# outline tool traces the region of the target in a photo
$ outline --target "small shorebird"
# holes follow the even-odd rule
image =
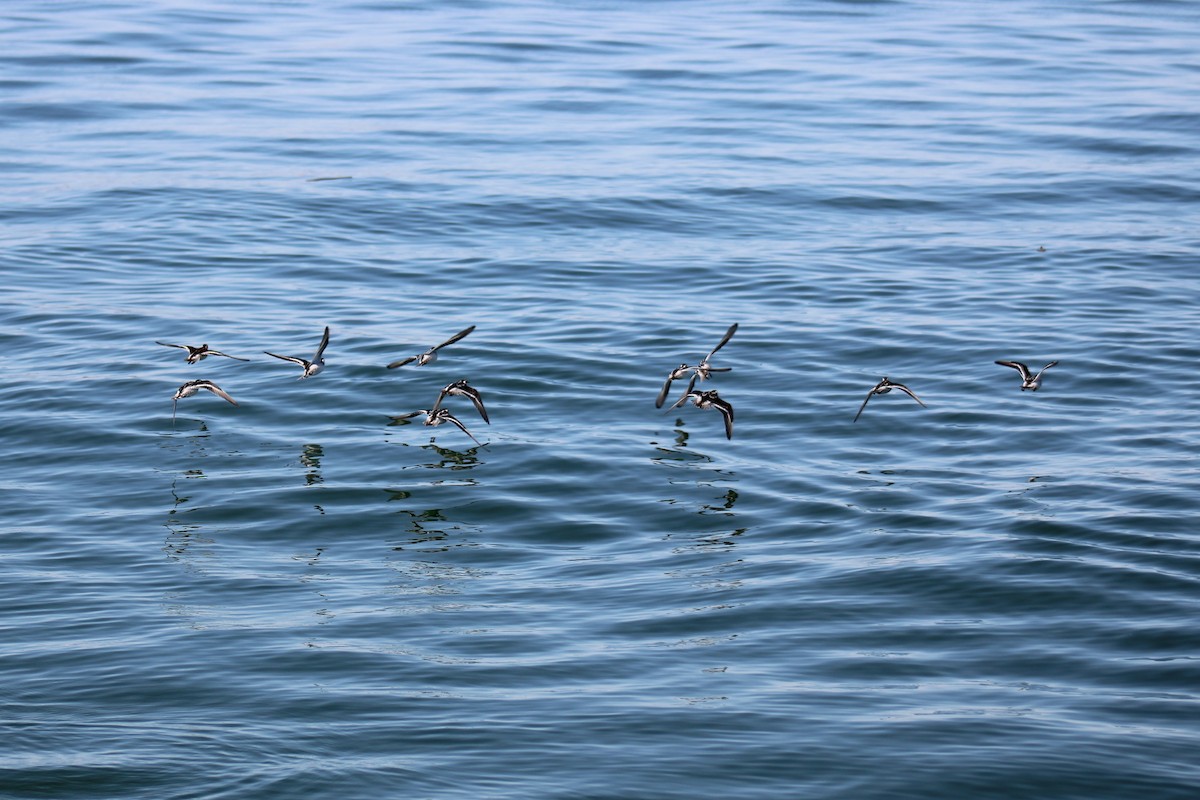
[[[437,426],[445,422],[449,422],[455,425],[478,445],[482,446],[480,442],[470,433],[463,423],[454,416],[448,409],[436,407],[428,410],[424,409],[393,417],[393,419],[400,420],[408,419],[423,414],[427,415],[423,425],[430,426]]]
[[[172,420],[174,425],[178,400],[184,398],[192,396],[202,389],[207,390],[236,406],[239,405],[232,397],[213,382],[205,379],[197,379],[182,384],[173,397],[173,407]]]
[[[670,409],[677,408],[691,398],[696,407],[703,409],[717,409],[723,415],[727,439],[731,440],[734,420],[734,411],[731,404],[719,397],[718,392],[714,390],[702,391],[689,390],[689,392],[682,397]]]
[[[869,391],[854,419],[855,423],[871,398],[876,395],[882,395],[887,394],[894,389],[900,390],[911,397],[923,407],[927,406],[906,386],[899,383],[891,382],[887,377],[883,377],[881,381]]]
[[[295,357],[279,355],[264,350],[264,353],[273,357],[300,365],[303,369],[303,373],[299,379],[301,380],[317,374],[325,365],[323,354],[329,342],[330,334],[330,328],[326,326],[320,344],[311,360]]]
[[[433,407],[433,411],[437,411],[440,407],[442,400],[447,396],[460,396],[468,398],[474,405],[485,423],[490,424],[489,418],[478,390],[468,385],[467,380],[458,380],[448,385],[442,389]]]
[[[477,326],[473,325],[456,334],[440,344],[432,347],[420,354],[408,357],[388,364],[386,368],[391,369],[400,367],[410,363],[416,360],[417,366],[423,366],[437,360],[437,351],[442,348],[458,341],[465,337],[473,331]]]
[[[707,380],[713,372],[727,372],[732,368],[715,368],[710,365],[710,360],[732,337],[738,328],[738,323],[733,323],[717,345],[696,365],[681,364],[669,374],[656,400],[656,408],[661,408],[669,392],[673,382],[686,376],[689,372],[693,373],[693,379],[689,384],[688,395],[692,392],[696,379]]]
[[[206,343],[197,347],[184,344],[172,344],[159,341],[155,342],[159,345],[187,350],[186,362],[190,364],[196,363],[204,359],[208,356],[219,356],[246,362],[250,359],[235,357],[209,348]]]
[[[1021,391],[1029,390],[1036,391],[1041,387],[1042,379],[1042,375],[1044,371],[1058,364],[1057,360],[1052,361],[1043,367],[1036,375],[1032,374],[1028,367],[1024,363],[1004,360],[996,360],[996,364],[1012,368],[1018,370],[1022,380]]]

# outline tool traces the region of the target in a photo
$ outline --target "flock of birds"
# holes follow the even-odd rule
[[[696,391],[696,382],[707,380],[716,372],[728,372],[731,368],[718,368],[711,366],[710,360],[732,337],[739,327],[736,323],[731,325],[717,345],[696,365],[681,364],[670,372],[656,399],[656,407],[661,408],[670,392],[673,382],[691,374],[687,390],[670,408],[675,408],[691,400],[695,406],[701,409],[716,409],[723,415],[727,440],[732,438],[734,418],[734,409],[729,402],[721,398],[716,390]],[[868,392],[853,420],[857,422],[873,396],[886,395],[894,389],[905,393],[922,406],[927,407],[914,392],[903,384],[891,381],[886,375]],[[1022,378],[1021,390],[1037,391],[1042,383],[1042,374],[1048,369],[1058,364],[1057,360],[1050,362],[1035,374],[1024,363],[999,359],[996,364],[1016,369]]]
[[[491,424],[480,393],[465,380],[458,380],[444,387],[430,409],[423,409],[395,417],[399,420],[408,419],[425,413],[425,426],[436,426],[446,422],[453,424],[474,441],[480,443],[457,417],[441,405],[447,396],[462,396],[471,401],[485,423]],[[330,328],[326,325],[321,341],[311,359],[281,355],[263,350],[266,355],[296,364],[302,368],[301,380],[314,376],[325,367],[324,353],[330,341]],[[180,386],[173,397],[172,423],[174,424],[178,400],[197,394],[201,390],[207,390],[237,407],[237,401],[213,381],[205,379],[197,379],[186,382]],[[389,363],[386,368],[393,369],[415,362],[418,367],[437,361],[437,351],[464,338],[476,328],[472,325],[443,342],[415,355]],[[207,343],[197,346],[156,341],[159,345],[187,350],[186,362],[190,364],[198,363],[209,356],[225,357],[244,362],[251,360],[231,355],[209,348]]]
[[[709,361],[731,339],[738,329],[738,323],[733,323],[713,349],[695,366],[682,363],[671,371],[654,404],[656,408],[661,408],[671,390],[671,384],[691,373],[688,389],[671,408],[677,408],[689,401],[701,409],[715,408],[725,417],[725,439],[733,439],[733,406],[714,390],[696,391],[696,380],[709,380],[714,372],[729,372],[731,367],[714,367]],[[913,399],[923,408],[928,408],[913,391],[903,384],[899,384],[884,375],[883,379],[868,391],[854,418],[854,422],[858,422],[871,398],[898,389]],[[1042,373],[1059,362],[1053,360],[1034,374],[1021,361],[997,361],[998,365],[1015,368],[1021,375],[1021,391],[1029,390],[1035,392],[1042,387]]]
[[[732,439],[734,420],[734,407],[714,390],[696,390],[697,382],[710,380],[714,373],[729,372],[731,367],[713,367],[710,360],[730,341],[739,327],[735,322],[728,329],[716,346],[695,365],[681,364],[669,373],[656,399],[656,408],[662,408],[675,382],[691,375],[687,389],[669,409],[675,409],[689,401],[701,410],[714,409],[722,414],[727,439]],[[453,424],[477,444],[482,446],[461,421],[441,404],[448,397],[458,396],[469,399],[485,423],[491,424],[480,393],[465,380],[458,380],[442,388],[432,407],[393,417],[397,420],[405,420],[425,414],[425,426],[437,426],[446,422]],[[324,353],[330,341],[330,329],[326,325],[320,344],[311,359],[280,355],[263,350],[266,355],[296,364],[302,368],[301,380],[314,376],[325,366]],[[186,382],[180,386],[173,398],[172,421],[173,425],[178,401],[196,394],[199,390],[207,390],[237,407],[235,399],[209,379],[199,379]],[[386,364],[389,370],[415,362],[416,366],[424,366],[437,360],[439,350],[464,338],[475,329],[473,325],[421,353]],[[1043,372],[1058,364],[1057,360],[1050,362],[1034,374],[1025,363],[997,359],[996,364],[1017,370],[1021,378],[1021,391],[1036,391],[1041,387]],[[857,422],[872,397],[885,395],[895,390],[905,393],[924,408],[926,404],[908,387],[884,376],[867,394],[853,420]],[[212,349],[206,344],[195,346],[157,341],[159,345],[187,350],[186,363],[195,364],[211,355],[242,361],[250,361]]]

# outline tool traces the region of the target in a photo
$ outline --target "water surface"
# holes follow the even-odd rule
[[[1197,782],[1200,541],[1197,537],[1197,341],[1198,31],[1191,5],[1171,2],[954,7],[916,2],[561,4],[532,2],[100,3],[68,12],[19,1],[4,15],[0,329],[0,419],[9,456],[0,478],[4,796],[202,798],[1194,797]],[[713,362],[733,369],[706,382],[737,410],[731,442],[716,411],[653,408],[667,372],[704,356],[733,321],[740,330]],[[433,404],[441,387],[465,377],[485,396],[490,426],[460,397],[444,401],[477,438],[392,417]],[[309,358],[326,324],[333,330],[325,370],[310,380],[263,350]],[[470,325],[478,328],[428,367],[383,368]],[[1058,363],[1035,395],[995,359]],[[252,362],[211,358],[193,366],[155,340],[209,345]],[[218,382],[240,405],[203,393],[171,405],[176,388],[195,377]],[[912,387],[928,409],[893,391],[853,414],[882,375]]]

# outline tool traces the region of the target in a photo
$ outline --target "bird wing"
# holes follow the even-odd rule
[[[486,424],[490,425],[490,421],[479,392],[473,387],[469,386],[465,384],[457,388],[465,396],[469,398]]]
[[[673,377],[668,376],[660,391],[655,403],[656,408],[661,408],[669,392],[673,382]],[[674,371],[670,374],[673,375]]]
[[[868,393],[856,415],[853,421],[856,422],[863,412],[872,396],[875,394],[875,386]]]
[[[481,444],[468,430],[463,423],[452,414],[448,412],[444,412],[443,416],[445,420],[449,421],[458,427],[465,434],[478,444]]]
[[[924,403],[905,385],[897,383],[890,383],[891,388],[899,389],[911,397],[923,407],[926,407]]]
[[[451,389],[454,388],[454,384],[449,384],[440,391],[437,398],[429,413],[435,413],[439,409],[444,398],[449,394]]]
[[[403,420],[412,418],[422,414],[426,414],[429,413],[425,410],[419,410],[396,416],[390,417],[395,420]]]
[[[692,374],[685,392],[676,403],[671,406],[669,410],[676,408],[684,403],[690,398],[699,395],[699,393],[693,391],[698,378],[699,372]]]
[[[182,349],[191,350],[191,348],[186,345],[176,344],[167,343],[155,340],[157,341],[155,343],[160,345],[165,346]]]
[[[727,438],[731,440],[732,436],[734,417],[734,411],[732,405],[723,399],[718,398],[710,400],[710,404],[721,412],[724,418],[725,427]]]
[[[1043,373],[1048,369],[1055,366],[1059,363],[1056,359],[1043,367],[1037,374],[1034,378],[1034,381],[1041,377],[1042,373]]]
[[[712,350],[704,360],[706,362],[730,340],[738,328],[738,323],[733,323],[716,346]]]
[[[671,406],[669,410],[672,410],[684,404],[688,400],[696,396],[696,393],[689,391],[682,396],[676,403]]]
[[[412,362],[416,360],[417,356],[412,356],[396,361],[389,363],[387,366],[388,369],[392,369],[400,367]]]
[[[234,405],[237,406],[238,404],[230,395],[215,384],[210,382],[206,382],[198,384],[198,388],[206,389],[225,400]]]
[[[1031,379],[1031,374],[1027,366],[1020,362],[1001,360],[996,360],[996,364],[1016,369],[1020,374],[1023,380],[1027,381]]]
[[[268,351],[262,351],[266,354],[279,359],[297,364],[307,368],[308,362],[301,358],[275,354]]]
[[[212,350],[207,351],[207,355],[216,356],[220,356],[229,358],[245,362],[251,361],[248,359],[236,357],[218,351]]]
[[[465,337],[473,331],[477,326],[473,325],[456,334],[444,342],[432,348],[430,352],[432,352],[454,343]]]
[[[313,357],[312,362],[320,361],[324,351],[329,344],[330,334],[330,328],[326,325],[322,339]]]

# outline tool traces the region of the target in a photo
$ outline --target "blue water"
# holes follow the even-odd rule
[[[18,0],[4,5],[0,82],[0,423],[6,455],[0,478],[0,798],[83,798],[1194,798],[1200,790],[1200,489],[1197,364],[1200,360],[1200,14],[1193,3],[664,2],[101,2],[76,6]],[[714,358],[713,388],[736,409],[731,441],[716,410],[653,407],[668,371],[702,357],[734,321],[740,330]],[[461,397],[444,401],[474,435],[392,418],[431,405],[443,385],[465,377],[482,392],[490,425]],[[262,351],[309,357],[327,324],[333,333],[324,371],[310,379]],[[383,368],[470,325],[477,329],[426,367]],[[1036,394],[995,359],[1058,363]],[[214,357],[195,365],[154,341],[205,343],[250,363]],[[239,406],[202,392],[171,405],[177,387],[197,377],[216,381]],[[910,386],[928,408],[895,391],[858,405],[883,375]]]

